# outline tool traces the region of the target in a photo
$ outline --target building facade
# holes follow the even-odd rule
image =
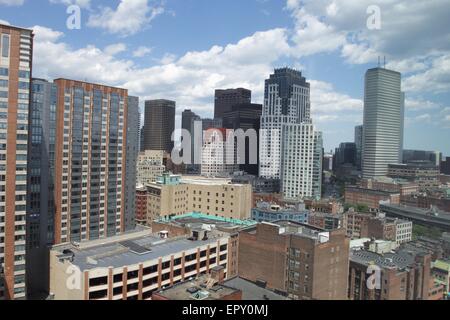
[[[362,167],[362,153],[364,125],[360,125],[355,127],[355,132],[354,137],[356,149],[356,164],[359,171]]]
[[[2,274],[0,281],[0,299],[23,299],[26,295],[26,229],[28,153],[28,133],[30,102],[30,89],[32,69],[33,43],[33,34],[31,30],[0,24],[0,177],[0,267]]]
[[[381,202],[388,202],[392,204],[400,204],[400,194],[398,193],[363,188],[355,186],[349,186],[345,188],[345,195],[344,193],[345,203],[352,205],[366,205],[370,210],[375,211],[379,208]]]
[[[203,213],[208,215],[228,218],[245,220],[250,218],[252,205],[252,190],[251,185],[230,184],[228,180],[221,180],[197,178],[182,179],[180,176],[172,176],[165,174],[157,183],[148,185],[147,221],[149,225],[156,219],[162,217],[175,216],[193,212]]]
[[[226,112],[232,111],[232,107],[235,105],[242,104],[251,103],[251,98],[252,94],[250,90],[242,88],[235,89],[224,89],[226,90],[219,89],[215,91],[215,97],[214,118],[222,118]]]
[[[403,142],[404,116],[404,95],[401,91],[401,75],[400,73],[382,68],[374,68],[367,71],[365,77],[364,117],[363,150],[363,178],[372,178],[380,176],[386,176],[388,171],[388,165],[401,163]]]
[[[232,130],[222,129],[208,129],[204,134],[202,149],[201,166],[201,175],[207,177],[224,176],[228,176],[239,170],[239,165],[237,164],[236,153],[235,151],[237,146],[234,142],[234,135]]]
[[[282,207],[278,205],[272,204],[265,202],[259,202],[256,207],[252,209],[252,219],[258,222],[271,222],[283,220],[296,222],[301,223],[308,223],[309,211],[305,209],[304,205],[299,203],[298,205],[294,206],[286,206]]]
[[[143,132],[144,136],[144,146],[143,150],[162,150],[170,154],[173,150],[174,144],[172,140],[172,135],[175,129],[175,120],[176,102],[174,101],[160,99],[158,100],[151,100],[145,101],[145,113],[144,128]]]
[[[64,244],[53,247],[50,253],[50,263],[51,269],[50,288],[56,300],[151,300],[153,292],[165,287],[174,285],[190,278],[208,274],[215,266],[222,266],[224,270],[224,278],[228,276],[228,266],[232,260],[233,245],[232,238],[229,234],[208,234],[208,238],[202,238],[197,240],[189,239],[189,236],[174,238],[162,238],[163,234],[152,234],[146,229],[129,234],[113,237],[101,242],[91,241],[81,244]],[[71,288],[65,285],[75,274],[78,285]],[[74,274],[68,274],[66,270],[76,270]]]
[[[310,299],[345,300],[347,296],[349,241],[346,237],[343,229],[330,232],[310,226],[284,221],[272,223],[262,223],[254,227],[242,231],[239,236],[239,273],[241,277],[253,282],[262,281],[269,288],[275,289],[280,292],[284,292],[289,298],[297,300]]]
[[[135,218],[135,205],[137,177],[137,159],[139,151],[139,129],[140,125],[139,102],[139,97],[128,96],[127,113],[127,125],[126,129],[127,131],[126,136],[127,140],[126,145],[126,165],[125,193],[125,206],[124,227],[125,231],[132,230],[136,227]]]
[[[148,150],[139,153],[137,163],[137,184],[139,185],[146,186],[147,184],[156,182],[157,178],[163,174],[165,170],[165,166],[163,165],[164,155],[164,151],[160,150]]]
[[[265,89],[264,102],[261,120],[260,149],[260,164],[259,173],[261,177],[281,179],[282,157],[282,126],[288,124],[297,124],[310,121],[310,85],[302,75],[301,72],[287,68],[282,69],[276,69],[274,73],[265,82]]]
[[[405,179],[409,181],[414,182],[418,184],[420,190],[426,190],[430,188],[435,188],[440,185],[439,174],[440,176],[440,171],[438,166],[427,164],[390,164],[388,167],[388,171],[387,175],[392,178]]]

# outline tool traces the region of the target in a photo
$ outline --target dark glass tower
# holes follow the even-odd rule
[[[247,89],[241,88],[235,89],[227,89],[225,90],[219,89],[215,91],[215,107],[214,118],[223,118],[224,113],[231,111],[233,106],[238,104],[242,104],[251,103],[251,91]]]
[[[160,99],[158,100],[151,100],[145,101],[145,118],[143,135],[144,133],[144,150],[163,150],[168,153],[171,153],[174,146],[174,143],[171,138],[175,128],[175,118],[176,102],[174,101]]]

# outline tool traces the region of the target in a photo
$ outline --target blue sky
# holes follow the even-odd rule
[[[0,20],[15,25],[34,28],[35,34],[34,75],[50,79],[64,77],[103,83],[128,88],[131,94],[140,96],[141,100],[152,98],[164,98],[177,100],[178,127],[182,110],[189,107],[203,116],[213,116],[213,89],[243,86],[252,89],[254,102],[262,103],[263,83],[274,67],[291,66],[300,69],[311,83],[313,121],[324,133],[326,150],[333,148],[341,142],[353,140],[354,126],[362,122],[363,79],[366,69],[377,66],[377,56],[387,56],[388,67],[403,72],[403,88],[407,97],[406,108],[405,147],[440,151],[450,156],[450,21],[450,0],[378,0],[305,0],[109,0],[0,0]],[[73,3],[81,8],[81,30],[69,30],[66,25],[67,16],[66,9]],[[370,5],[377,5],[380,10],[381,28],[374,30],[367,27],[367,20],[371,14],[366,11]]]

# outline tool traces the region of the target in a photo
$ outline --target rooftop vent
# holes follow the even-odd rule
[[[196,287],[191,287],[186,290],[186,291],[191,294],[194,294],[198,292],[200,290]]]

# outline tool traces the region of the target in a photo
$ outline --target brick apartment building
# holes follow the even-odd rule
[[[349,290],[349,300],[428,300],[430,295],[435,289],[430,273],[431,261],[431,257],[428,253],[404,251],[400,250],[393,253],[380,254],[365,250],[353,249],[350,253]],[[371,275],[366,273],[371,265],[380,268],[380,276],[379,281],[374,281],[374,288],[368,288],[367,281]]]
[[[345,188],[345,203],[352,205],[368,205],[369,209],[375,211],[379,209],[379,205],[380,201],[387,201],[392,204],[400,204],[400,194],[386,191],[375,190],[371,189],[363,188],[355,186],[349,186]]]
[[[242,230],[239,236],[239,273],[241,277],[253,282],[263,281],[267,287],[282,292],[292,299],[327,299],[335,300],[346,299],[347,291],[349,241],[343,229],[329,232],[319,228],[291,222],[282,221],[273,223],[261,223],[254,227]]]
[[[312,226],[313,226],[327,230],[333,230],[338,229],[342,227],[342,215],[328,213],[320,212],[311,212],[308,217],[308,224]]]
[[[143,186],[139,186],[141,187],[136,188],[136,203],[135,207],[136,213],[136,223],[138,224],[145,225],[147,221],[147,207],[148,195],[147,188]]]
[[[402,196],[413,194],[419,192],[419,187],[418,183],[408,181],[398,180],[387,178],[383,179],[379,178],[377,179],[363,179],[360,186],[363,188],[368,189],[398,193]]]

